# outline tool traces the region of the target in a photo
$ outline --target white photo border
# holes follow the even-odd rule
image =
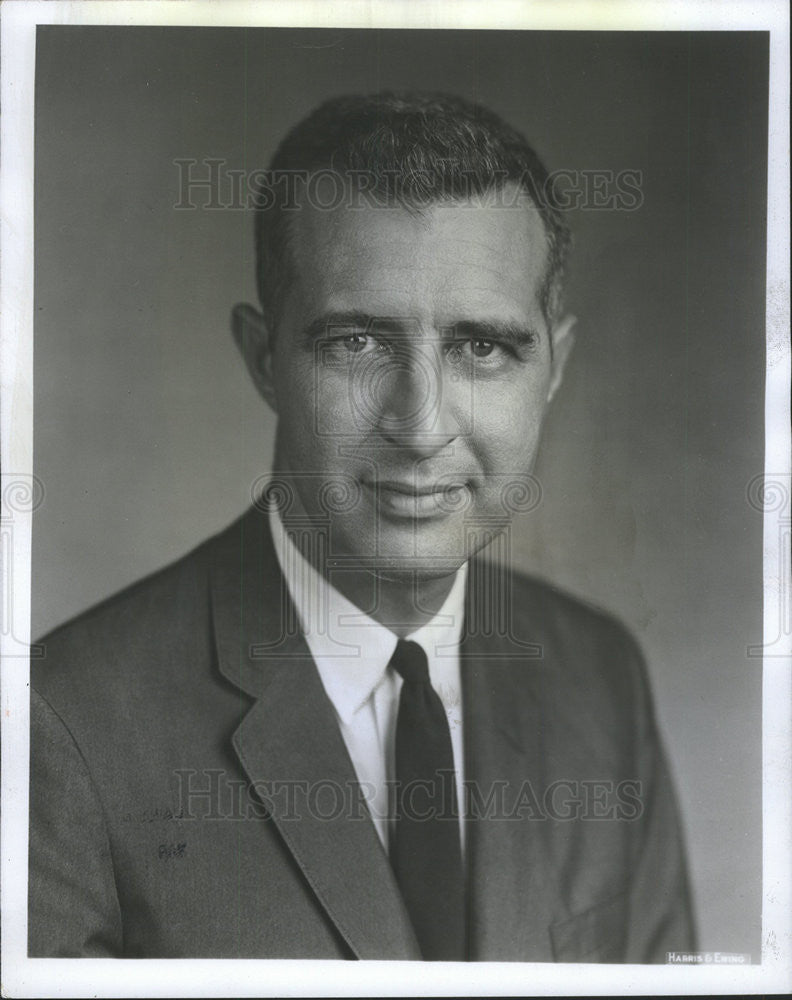
[[[0,9],[2,71],[1,226],[2,407],[0,421],[2,460],[4,622],[13,607],[13,629],[2,628],[2,937],[3,997],[125,996],[556,995],[580,994],[582,983],[588,995],[774,993],[792,990],[792,691],[789,623],[790,567],[781,517],[788,517],[792,486],[790,459],[789,169],[789,12],[784,0],[684,0],[605,0],[597,5],[573,0],[491,0],[486,4],[464,0],[346,0],[332,4],[317,0],[77,0],[6,0]],[[422,963],[244,960],[27,959],[27,846],[31,523],[36,490],[33,470],[33,156],[35,40],[37,24],[71,24],[512,29],[571,30],[766,30],[770,32],[770,79],[768,193],[766,432],[764,491],[785,491],[785,509],[764,503],[763,858],[762,963],[750,966],[622,966],[489,963],[458,965]]]

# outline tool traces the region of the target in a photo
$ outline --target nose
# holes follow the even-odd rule
[[[453,383],[439,346],[434,344],[421,344],[398,352],[372,388],[371,399],[377,430],[384,440],[405,450],[417,458],[426,457],[445,447],[460,434],[460,424]]]

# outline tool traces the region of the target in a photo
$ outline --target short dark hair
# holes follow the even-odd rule
[[[294,212],[284,207],[289,197],[294,210],[294,193],[278,181],[330,170],[343,176],[347,184],[366,176],[366,196],[418,211],[428,204],[502,191],[507,184],[514,184],[531,198],[543,221],[547,243],[547,265],[540,293],[540,305],[548,324],[559,312],[564,268],[571,243],[570,231],[554,197],[550,177],[541,160],[522,135],[485,107],[445,93],[381,93],[328,99],[288,132],[273,156],[267,177],[268,197],[259,202],[256,214],[256,255],[258,291],[264,313],[274,330],[294,270],[290,245],[290,222]]]

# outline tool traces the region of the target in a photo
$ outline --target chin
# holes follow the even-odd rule
[[[358,557],[361,566],[383,579],[414,578],[434,579],[444,577],[456,572],[472,553],[467,551],[464,525],[436,524],[430,525],[421,521],[399,525],[381,523],[378,532],[340,533],[336,535],[333,555],[340,558],[350,568]]]
[[[406,569],[401,566],[389,567],[385,561],[372,572],[378,579],[394,583],[403,582],[405,586],[414,584],[415,580],[428,582],[434,580],[445,579],[454,575],[464,561],[438,560],[437,566],[422,566]]]

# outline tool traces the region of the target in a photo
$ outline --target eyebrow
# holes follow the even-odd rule
[[[491,340],[508,344],[514,347],[534,347],[540,339],[540,332],[533,327],[513,322],[497,320],[462,320],[448,327],[453,331],[453,335],[461,339],[478,339]]]
[[[378,316],[359,311],[336,311],[326,313],[312,320],[303,330],[303,337],[307,340],[314,340],[326,336],[332,328],[352,328],[366,332],[376,326],[380,329],[389,329],[395,332],[404,332],[415,329],[417,323],[416,319]]]
[[[532,326],[496,319],[478,319],[474,320],[461,320],[441,326],[442,339],[482,339],[498,341],[516,347],[534,347],[541,336],[539,330]],[[377,316],[361,311],[328,312],[312,320],[303,330],[303,337],[310,341],[326,336],[332,328],[354,329],[366,332],[375,328],[380,332],[387,330],[396,333],[414,332],[419,325],[415,317],[401,317]]]

